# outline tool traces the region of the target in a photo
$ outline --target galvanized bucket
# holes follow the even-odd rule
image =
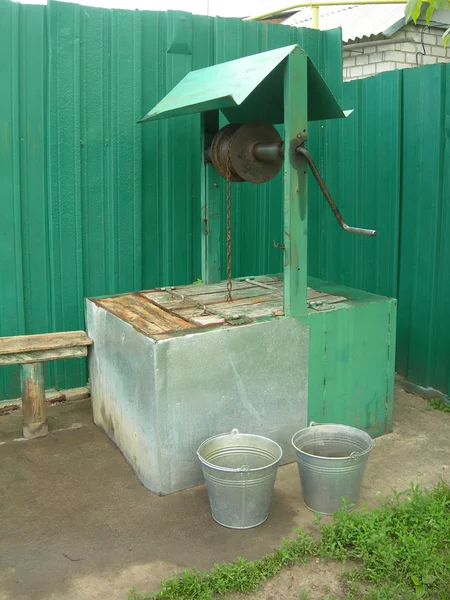
[[[275,442],[262,436],[239,433],[238,429],[233,429],[231,433],[223,434],[209,438],[200,445],[197,454],[201,462],[207,488],[213,519],[222,526],[235,529],[248,529],[262,524],[268,517],[272,493],[279,463],[282,456],[282,448]]]
[[[373,446],[373,442],[370,436],[365,432],[353,427],[335,424],[319,424],[311,423],[310,426],[297,432],[292,439],[292,443],[296,451],[297,461],[305,506],[311,510],[323,514],[331,514],[343,507],[343,498],[351,505],[355,505],[358,499],[360,488],[370,452]]]

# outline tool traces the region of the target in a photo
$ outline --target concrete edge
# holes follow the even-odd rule
[[[430,387],[423,387],[417,384],[408,381],[402,376],[396,373],[395,377],[395,381],[405,392],[416,395],[428,400],[438,398],[446,404],[450,404],[449,396],[440,391]]]

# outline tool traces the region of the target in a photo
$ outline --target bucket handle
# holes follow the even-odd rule
[[[251,471],[250,467],[247,465],[242,465],[241,467],[237,469],[238,472],[242,474],[245,474]],[[231,435],[235,436],[239,435],[239,430],[236,428],[235,428],[231,431]]]
[[[359,452],[352,452],[348,457],[349,460],[355,460],[361,456],[362,456],[363,453]],[[326,425],[326,423],[319,423],[312,421],[311,421],[309,425],[309,427],[313,427],[319,425]]]
[[[355,460],[361,456],[362,456],[363,453],[359,452],[353,452],[348,456],[349,460]]]

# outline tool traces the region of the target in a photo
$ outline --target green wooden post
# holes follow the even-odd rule
[[[202,270],[202,282],[207,283],[216,283],[221,281],[221,227],[222,223],[221,216],[221,187],[224,181],[216,171],[211,163],[205,163],[204,151],[211,141],[214,134],[218,129],[218,112],[213,112],[202,113],[202,167],[201,171],[202,183],[201,208],[202,228],[201,238],[202,242],[201,254]]]
[[[288,57],[285,71],[284,90],[285,159],[284,164],[284,308],[285,316],[296,316],[305,314],[307,305],[307,167],[304,160],[295,157],[295,147],[307,140],[307,56],[300,48],[296,48]]]

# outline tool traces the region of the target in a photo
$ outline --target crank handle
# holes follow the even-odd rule
[[[368,236],[376,236],[377,234],[376,230],[373,230],[349,226],[345,223],[341,214],[326,186],[312,159],[312,158],[307,149],[303,146],[298,146],[295,150],[296,154],[303,157],[308,164],[322,192],[342,229],[347,232]]]

